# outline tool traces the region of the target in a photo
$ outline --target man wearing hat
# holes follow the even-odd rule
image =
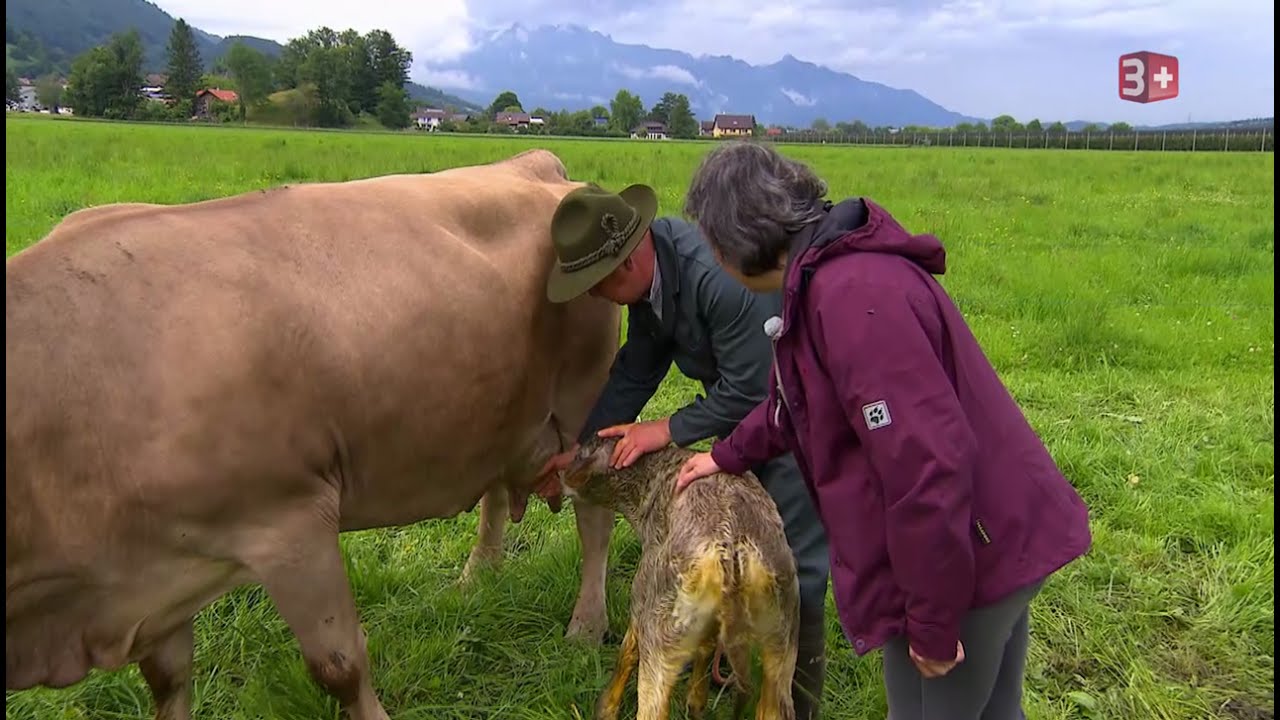
[[[606,384],[580,435],[580,442],[593,434],[619,437],[612,460],[616,467],[627,467],[642,455],[672,443],[684,447],[704,439],[724,437],[766,397],[772,371],[771,341],[764,331],[765,321],[781,312],[781,296],[754,294],[724,273],[694,226],[678,218],[655,218],[658,202],[653,189],[637,183],[615,194],[591,184],[565,196],[553,217],[551,232],[558,260],[548,279],[547,294],[551,302],[562,303],[587,293],[628,307],[628,330]],[[824,613],[828,574],[828,555],[824,532],[794,458],[788,454],[753,470],[777,505],[796,561],[800,585],[800,640],[793,696],[799,719],[816,718],[824,677]],[[634,422],[665,378],[672,362],[687,376],[702,383],[705,393],[667,417],[644,422]],[[568,464],[576,448],[550,459],[542,471],[540,494],[553,499],[559,486],[548,476]]]

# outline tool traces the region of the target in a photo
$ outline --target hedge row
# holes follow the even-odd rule
[[[766,136],[767,140],[786,143],[889,145],[916,146],[1076,149],[1110,150],[1274,152],[1274,134],[1270,131],[1210,131],[1173,131],[1033,133],[1022,132],[1006,133],[999,132],[967,133],[942,131],[932,133],[910,132],[846,135],[830,133],[788,133],[782,136]]]

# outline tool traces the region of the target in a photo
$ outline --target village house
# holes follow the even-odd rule
[[[24,77],[19,79],[19,107],[25,111],[34,111],[43,109],[39,103],[37,97],[37,91],[34,82],[29,78]]]
[[[667,130],[664,123],[656,121],[646,121],[632,129],[631,136],[632,139],[658,139],[663,140],[667,139]]]
[[[445,122],[448,117],[448,113],[444,109],[424,108],[419,108],[410,115],[416,128],[420,130],[424,130],[433,132],[438,130],[442,122]]]
[[[164,92],[164,87],[167,81],[167,75],[162,73],[150,73],[145,76],[144,82],[140,90],[140,94],[145,98],[152,101],[166,101],[170,99],[168,95]]]
[[[11,111],[65,114],[72,114],[69,107],[58,105],[52,108],[44,106],[40,101],[39,80],[27,77],[18,77],[18,84],[19,98],[15,101],[6,100],[6,109]],[[58,83],[64,91],[64,99],[67,86],[66,79],[59,77],[55,77],[54,82]]]
[[[699,136],[710,136],[713,134],[714,126],[714,120],[709,120],[705,121],[700,121]]]
[[[742,115],[716,114],[712,122],[712,135],[714,138],[752,136],[755,126],[755,119],[753,115]]]
[[[197,92],[195,97],[194,116],[203,119],[212,117],[215,103],[235,104],[239,100],[238,95],[235,91],[216,88],[206,88]]]
[[[530,114],[522,112],[497,112],[494,117],[494,123],[498,125],[506,126],[514,131],[528,128],[531,123],[531,118]]]

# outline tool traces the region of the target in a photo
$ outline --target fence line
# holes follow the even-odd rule
[[[1267,129],[1240,131],[1223,130],[1160,131],[1031,133],[1027,132],[960,132],[947,130],[930,132],[871,132],[855,134],[827,133],[812,131],[787,133],[783,135],[765,136],[765,140],[780,143],[862,145],[969,147],[986,147],[1032,149],[1058,149],[1162,151],[1274,152],[1274,133]]]

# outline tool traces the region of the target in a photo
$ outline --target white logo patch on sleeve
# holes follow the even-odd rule
[[[889,409],[885,401],[881,400],[867,404],[862,407],[862,412],[867,426],[869,430],[876,430],[890,425],[892,421]]]

